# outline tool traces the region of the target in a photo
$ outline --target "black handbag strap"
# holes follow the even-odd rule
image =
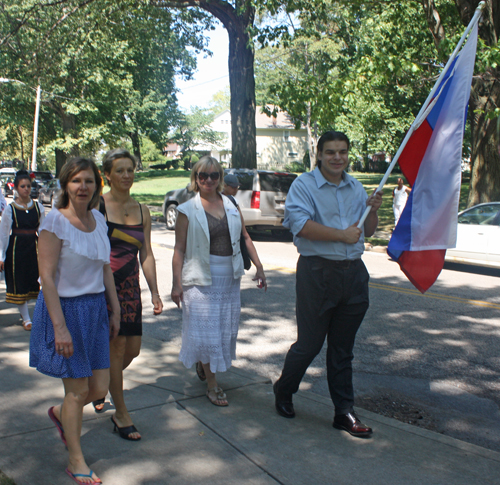
[[[238,207],[238,205],[236,201],[233,196],[229,195],[225,196],[228,197],[235,206],[236,207]]]

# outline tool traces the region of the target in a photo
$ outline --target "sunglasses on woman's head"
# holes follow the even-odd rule
[[[208,180],[209,177],[212,181],[216,181],[219,180],[220,176],[219,172],[205,173],[207,172],[198,172],[197,175],[199,180],[203,182]]]

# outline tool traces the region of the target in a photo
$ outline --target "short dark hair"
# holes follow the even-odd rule
[[[350,143],[349,139],[345,133],[332,130],[326,132],[322,135],[318,141],[317,148],[317,158],[316,162],[318,167],[321,168],[321,160],[319,160],[318,155],[323,151],[323,147],[325,142],[334,141],[346,141],[348,151],[350,147]]]
[[[135,157],[127,150],[123,148],[117,148],[111,150],[106,153],[103,159],[102,167],[104,174],[110,174],[112,169],[114,160],[121,158],[131,159],[132,160],[134,171],[137,165],[137,161]],[[109,184],[106,178],[106,182]]]
[[[25,170],[19,170],[18,172],[17,170],[14,180],[14,186],[16,189],[19,185],[20,181],[24,179],[28,179],[30,182],[31,184],[31,179],[29,173]]]
[[[61,193],[56,204],[56,208],[60,209],[68,207],[69,203],[69,198],[67,190],[67,185],[72,177],[83,170],[90,169],[93,171],[95,179],[96,188],[92,198],[88,205],[88,210],[97,207],[101,193],[102,180],[101,175],[97,166],[93,160],[81,157],[77,157],[68,161],[62,168],[59,176],[59,180],[61,188]]]

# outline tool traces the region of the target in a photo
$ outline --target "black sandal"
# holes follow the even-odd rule
[[[198,361],[196,364],[196,372],[198,376],[201,381],[205,381],[206,379],[206,377],[203,366],[201,361]]]
[[[114,426],[113,432],[118,432],[120,437],[127,440],[134,441],[138,441],[142,438],[141,437],[137,438],[132,438],[128,436],[132,433],[138,432],[138,431],[134,425],[132,425],[120,428],[116,423],[113,416],[110,418]]]
[[[104,412],[105,397],[103,398],[102,398],[92,402],[94,409],[94,410],[96,413],[100,413]],[[99,406],[102,405],[102,408],[98,409],[97,406]]]

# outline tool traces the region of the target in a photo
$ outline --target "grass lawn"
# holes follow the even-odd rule
[[[166,192],[175,189],[183,188],[188,184],[191,173],[181,169],[176,170],[152,170],[136,173],[134,185],[131,190],[133,197],[141,203],[156,206],[161,206]],[[384,193],[382,206],[379,210],[379,229],[389,232],[393,229],[394,219],[392,207],[392,190],[397,186],[397,179],[402,175],[398,174],[392,174],[389,178],[384,188]],[[362,183],[370,195],[378,186],[384,174],[352,172],[351,174]],[[469,187],[470,177],[470,173],[464,173],[463,175],[460,198],[459,210],[465,210]],[[387,241],[373,238],[367,238],[372,244],[379,245],[387,244]],[[161,212],[152,211],[152,215],[157,216],[162,216]]]
[[[191,172],[183,170],[150,170],[142,172],[136,172],[135,176],[135,180],[131,190],[131,194],[138,202],[152,206],[162,206],[165,194],[170,190],[183,188],[189,183]],[[162,216],[161,211],[150,211],[153,216]],[[104,188],[104,194],[110,189],[107,185]]]

